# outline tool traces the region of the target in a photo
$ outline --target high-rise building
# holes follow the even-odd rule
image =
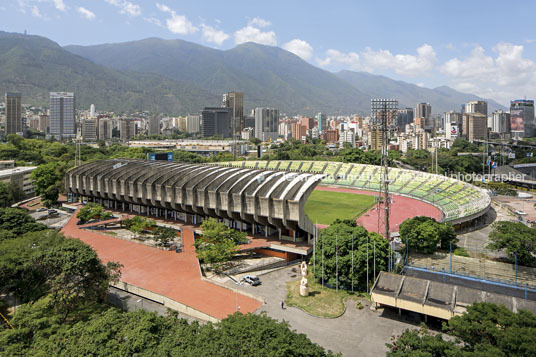
[[[245,116],[244,119],[244,124],[245,128],[255,128],[255,117],[253,112],[253,115],[251,116]],[[254,110],[252,111],[254,112]]]
[[[491,122],[491,126],[489,126],[492,132],[501,134],[505,134],[510,133],[510,113],[505,112],[500,109],[492,112]]]
[[[74,138],[76,134],[75,107],[75,97],[74,93],[62,92],[50,92],[50,135],[59,140],[66,138]]]
[[[431,118],[432,114],[432,108],[430,104],[428,103],[419,103],[418,105],[417,103],[416,113],[416,117],[419,118],[423,118],[427,119]],[[426,119],[425,122],[426,124]]]
[[[46,134],[50,133],[49,132],[49,116],[45,114],[43,114],[39,116],[39,123],[38,130],[43,133]]]
[[[201,113],[202,127],[201,132],[203,137],[209,137],[219,135],[225,138],[231,138],[233,133],[232,120],[232,108],[228,107],[205,107]]]
[[[368,145],[371,150],[382,150],[383,142],[382,131],[380,127],[375,125],[371,129],[368,133]]]
[[[305,125],[303,125],[299,122],[293,124],[292,129],[292,135],[293,139],[301,141],[305,141],[307,134],[307,129]]]
[[[96,116],[96,111],[95,106],[96,105],[92,104],[90,106],[90,118],[95,118]]]
[[[111,119],[110,119],[103,118],[98,121],[98,139],[101,140],[108,140],[112,139],[113,123]]]
[[[279,135],[278,131],[279,117],[279,112],[277,109],[263,108],[255,108],[255,137],[263,141],[273,141],[277,139]]]
[[[462,113],[458,112],[452,110],[444,113],[445,121],[445,135],[447,139],[455,140],[457,138],[461,136],[462,118]]]
[[[88,118],[82,121],[82,137],[83,141],[88,142],[93,142],[97,140],[97,119],[95,118]]]
[[[462,121],[462,136],[467,140],[471,142],[477,139],[488,139],[487,116],[481,113],[464,113]]]
[[[154,115],[149,118],[148,133],[150,135],[159,135],[160,133],[160,119],[158,116]]]
[[[241,136],[241,131],[245,128],[244,117],[244,94],[241,92],[230,92],[223,95],[222,107],[227,108],[231,108],[231,117],[233,133],[237,136]]]
[[[126,119],[121,119],[120,126],[120,137],[121,141],[126,142],[128,141],[136,135],[136,127],[135,122],[134,120]]]
[[[344,146],[344,143],[348,143],[352,145],[352,147],[355,147],[355,134],[353,130],[345,130],[339,132],[339,144],[341,148]]]
[[[198,133],[200,132],[200,128],[201,116],[199,115],[190,115],[190,113],[187,117],[187,132],[190,133]]]
[[[414,112],[413,108],[406,108],[402,109],[398,109],[397,114],[397,119],[395,124],[400,130],[404,131],[406,125],[413,123],[414,119]]]
[[[372,125],[382,125],[383,119],[387,120],[387,126],[392,127],[396,123],[398,108],[398,101],[394,99],[371,99],[371,113]]]
[[[326,115],[322,113],[318,113],[317,116],[317,120],[319,132],[321,135],[323,131],[327,129],[327,119]]]
[[[488,103],[485,101],[470,101],[472,102],[468,102],[465,106],[465,113],[479,113],[485,115],[487,119],[488,111]]]
[[[532,137],[536,136],[536,125],[534,113],[534,100],[515,100],[511,101],[510,112],[510,125],[512,138],[517,139],[525,137]]]
[[[9,92],[5,94],[6,129],[6,134],[23,134],[22,111],[21,93],[11,93]]]

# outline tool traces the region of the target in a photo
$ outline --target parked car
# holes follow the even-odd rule
[[[527,213],[521,210],[516,210],[515,213],[519,215],[527,215]]]
[[[243,279],[243,281],[253,286],[256,286],[261,284],[261,283],[260,279],[256,276],[252,275],[246,275]]]
[[[38,212],[42,212],[47,211],[47,208],[46,207],[43,207],[39,208],[35,211]]]

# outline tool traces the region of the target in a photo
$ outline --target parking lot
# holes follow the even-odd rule
[[[254,287],[247,284],[237,285],[231,281],[226,283],[231,286],[252,293],[265,299],[265,304],[258,309],[257,313],[264,311],[273,318],[289,322],[291,328],[306,334],[314,342],[335,352],[342,352],[344,356],[383,356],[387,350],[384,343],[389,343],[391,336],[400,334],[407,328],[417,328],[418,325],[409,323],[392,310],[371,311],[369,301],[365,304],[363,310],[357,310],[353,301],[347,301],[346,306],[346,312],[339,318],[329,319],[314,317],[297,308],[291,307],[281,308],[281,302],[286,296],[286,282],[299,279],[299,267],[291,266],[267,274],[259,275],[262,284]]]

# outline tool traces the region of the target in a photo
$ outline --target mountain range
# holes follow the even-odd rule
[[[312,115],[320,111],[330,115],[359,113],[369,114],[371,98],[397,98],[401,107],[413,107],[420,102],[431,102],[434,113],[459,109],[461,104],[482,98],[444,86],[431,89],[369,73],[345,71],[334,73],[315,67],[293,54],[280,48],[252,43],[245,43],[228,50],[218,50],[181,40],[167,40],[152,38],[122,43],[87,46],[61,46],[45,37],[0,32],[0,91],[19,91],[23,93],[23,103],[46,105],[49,91],[75,91],[77,98],[77,108],[95,104],[98,109],[122,112],[142,109],[171,114],[182,114],[198,112],[205,106],[219,106],[223,92],[244,91],[245,110],[263,106],[279,108],[281,113]],[[503,106],[489,99],[489,111]]]

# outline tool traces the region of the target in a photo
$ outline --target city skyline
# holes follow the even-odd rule
[[[427,87],[448,85],[458,90],[497,100],[506,107],[510,100],[533,97],[536,90],[536,61],[535,32],[530,26],[530,15],[535,5],[523,3],[524,12],[516,14],[516,26],[493,26],[503,20],[504,12],[516,5],[505,6],[502,2],[485,2],[437,4],[430,5],[422,1],[409,3],[388,2],[381,8],[368,4],[354,4],[347,1],[336,8],[317,3],[307,7],[297,3],[273,4],[238,2],[232,12],[223,5],[215,2],[208,6],[189,3],[179,4],[168,2],[105,0],[90,3],[82,0],[14,0],[0,6],[0,13],[10,13],[4,24],[4,30],[46,36],[63,45],[74,44],[90,44],[131,41],[149,37],[185,40],[225,50],[247,41],[284,48],[296,54],[311,64],[330,71],[345,69],[372,72]],[[451,22],[458,26],[441,26]],[[65,26],[70,27],[71,31],[64,31]]]

